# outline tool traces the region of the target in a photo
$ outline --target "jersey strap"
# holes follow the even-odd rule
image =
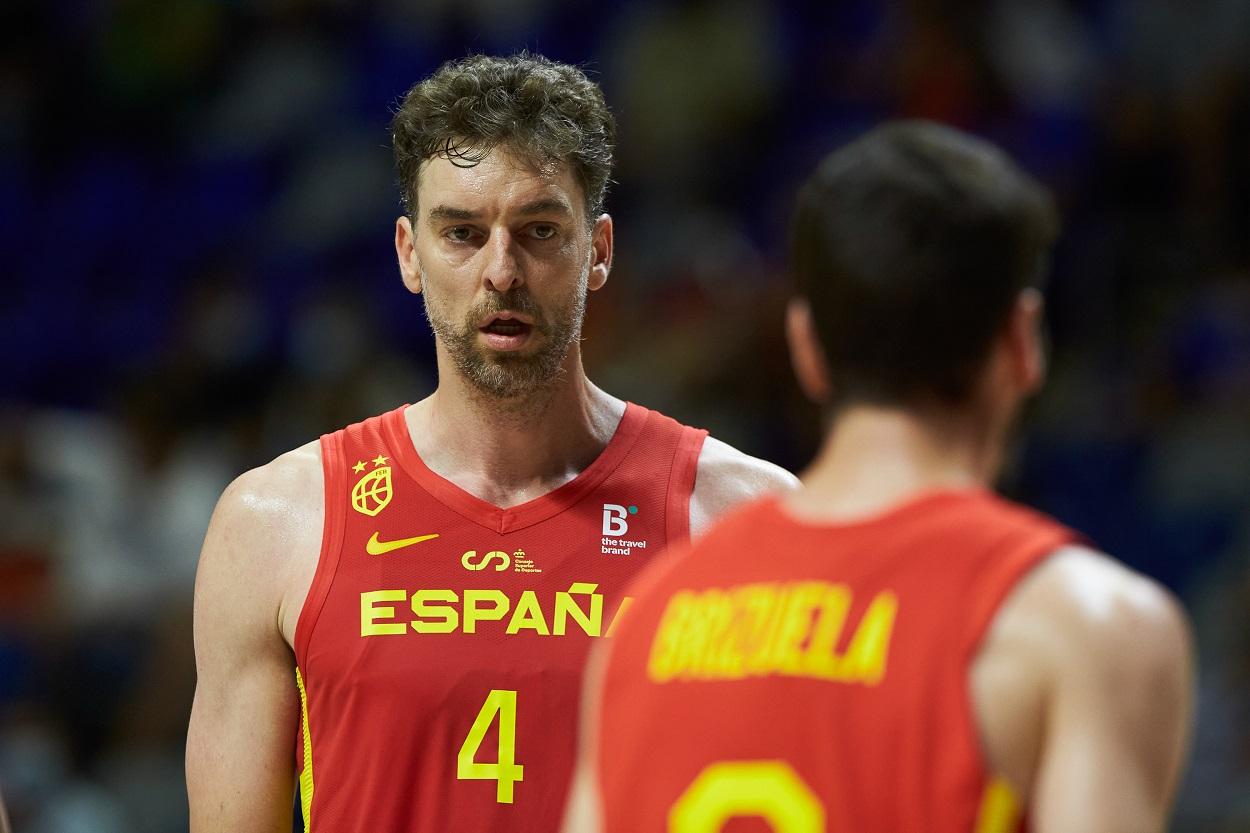
[[[688,539],[690,531],[690,501],[696,481],[698,461],[708,431],[683,425],[670,476],[666,515],[668,541],[682,542]]]
[[[295,648],[297,658],[306,656],[309,639],[333,580],[342,546],[345,521],[347,485],[344,475],[344,431],[321,436],[320,443],[324,483],[324,514],[322,542],[314,577],[297,622]]]

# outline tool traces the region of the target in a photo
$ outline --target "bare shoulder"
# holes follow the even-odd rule
[[[314,442],[286,453],[263,465],[243,473],[227,487],[219,501],[210,525],[210,537],[214,531],[226,535],[235,543],[273,544],[304,528],[312,514],[322,515],[323,481],[319,444]]]
[[[1188,674],[1192,652],[1189,620],[1176,597],[1160,584],[1101,553],[1084,547],[1070,546],[1057,551],[1021,582],[999,615],[994,628],[1035,632],[1034,646],[1057,665],[1071,673],[1089,672],[1103,679],[1117,678],[1126,683]]]
[[[1152,737],[1165,751],[1133,749],[1116,765],[1122,773],[1130,761],[1161,761],[1154,774],[1155,783],[1166,783],[1178,743],[1168,746],[1162,741],[1181,737],[1191,695],[1192,651],[1188,620],[1179,602],[1162,585],[1091,549],[1073,546],[1055,552],[1019,582],[999,609],[970,673],[972,695],[985,752],[994,771],[1004,776],[1025,796],[1052,782],[1037,775],[1043,751],[1055,747],[1065,726],[1071,737],[1081,738],[1087,759],[1094,735],[1101,737],[1099,749],[1127,748],[1131,745],[1106,738]]]
[[[690,507],[690,521],[692,534],[699,534],[714,520],[736,504],[770,493],[791,490],[799,486],[798,477],[778,465],[747,454],[709,435],[704,442],[698,462],[696,481]]]
[[[1158,582],[1134,571],[1106,555],[1085,547],[1071,546],[1057,552],[1041,565],[1029,582],[1033,593],[1054,607],[1060,625],[1098,636],[1096,644],[1124,641],[1136,644],[1151,642],[1154,650],[1180,649],[1188,635],[1188,618],[1176,597]]]
[[[223,589],[239,601],[250,600],[283,623],[283,631],[288,631],[288,608],[294,602],[302,603],[301,586],[305,593],[320,549],[324,512],[322,463],[319,443],[313,441],[239,476],[224,491],[214,512],[202,551],[197,586],[197,598],[211,598]]]

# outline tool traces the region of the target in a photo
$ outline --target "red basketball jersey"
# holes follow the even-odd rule
[[[670,542],[688,539],[689,500],[705,433],[630,403],[608,446],[577,478],[542,497],[507,509],[496,508],[431,471],[415,452],[401,408],[322,438],[327,503],[322,553],[296,631],[295,652],[302,707],[297,757],[305,830],[339,833],[471,833],[497,831],[548,833],[558,828],[573,764],[582,665],[594,638],[610,635],[629,603],[624,591],[632,576]]]
[[[980,490],[932,493],[872,519],[836,525],[811,525],[789,517],[777,499],[766,499],[732,514],[688,551],[674,552],[637,584],[629,619],[614,638],[605,672],[599,716],[599,769],[607,833],[758,831],[789,833],[983,833],[1019,829],[1019,809],[1005,782],[991,778],[982,756],[969,690],[969,668],[998,606],[1024,573],[1074,534],[1042,516]]]

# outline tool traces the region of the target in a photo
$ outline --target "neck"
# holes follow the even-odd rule
[[[625,410],[625,403],[596,387],[585,374],[575,345],[564,362],[562,374],[549,385],[524,397],[498,399],[483,393],[450,367],[440,367],[440,383],[435,393],[408,409],[406,419],[415,449],[429,468],[466,491],[500,507],[512,506],[539,496],[576,477],[600,454],[611,438]]]
[[[805,488],[791,497],[787,503],[801,516],[833,520],[875,514],[926,491],[941,489],[963,489],[987,486],[995,475],[1002,441],[983,422],[966,415],[919,415],[902,409],[856,406],[839,415],[815,461],[801,477]]]

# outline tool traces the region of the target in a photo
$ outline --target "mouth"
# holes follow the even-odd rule
[[[478,329],[484,336],[488,344],[496,350],[508,351],[520,349],[528,342],[533,330],[533,323],[525,316],[508,311],[503,311],[489,315],[480,323]]]

